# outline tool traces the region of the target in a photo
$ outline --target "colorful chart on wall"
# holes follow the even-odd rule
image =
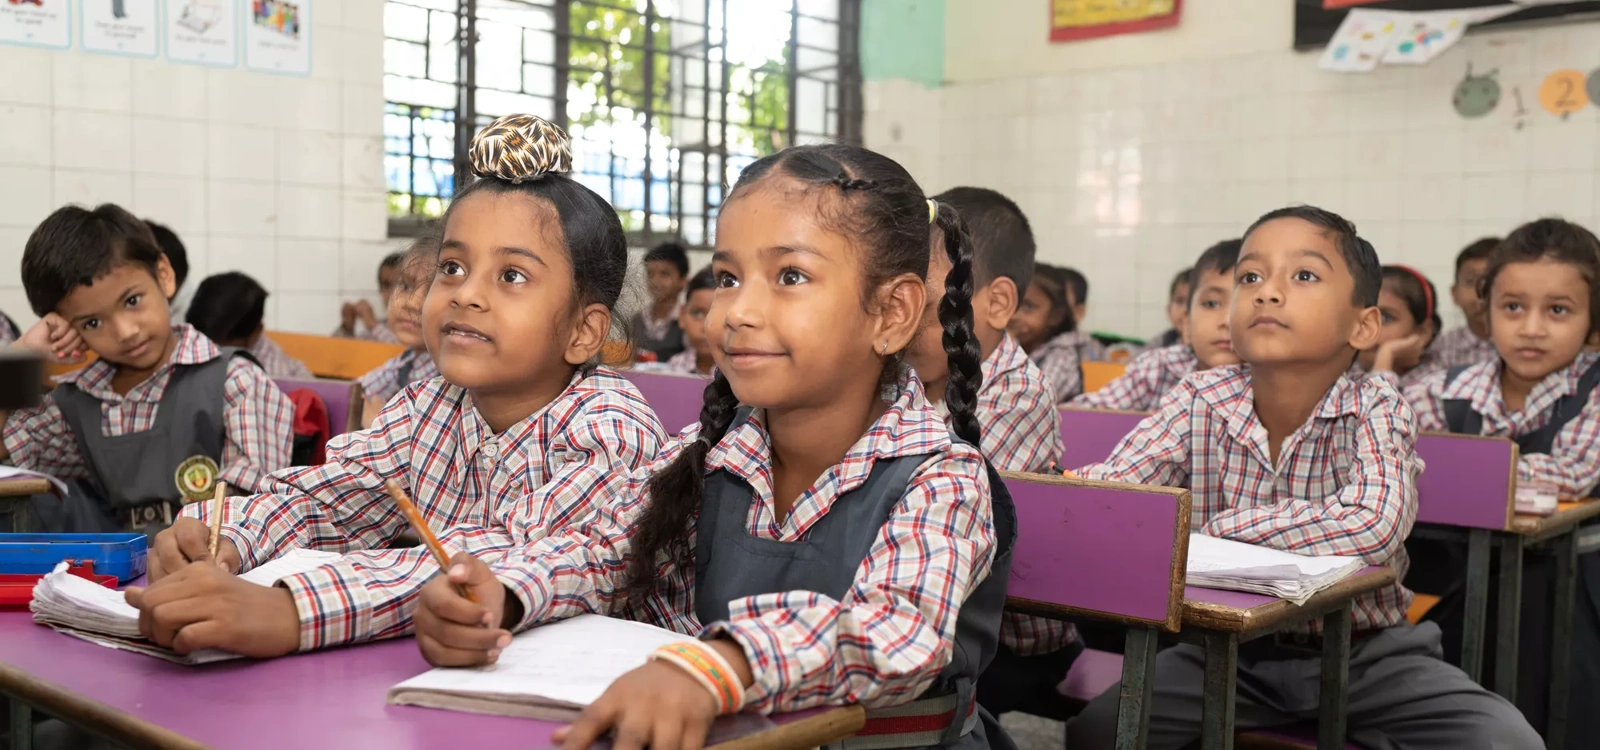
[[[5,43],[66,49],[71,45],[71,0],[0,0],[0,43]]]
[[[159,36],[158,7],[156,0],[80,0],[82,49],[89,52],[152,58],[158,55]]]
[[[1319,60],[1319,67],[1326,70],[1342,72],[1367,72],[1375,69],[1401,30],[1401,22],[1409,16],[1405,14],[1363,9],[1357,9],[1349,12],[1328,44]]]
[[[1116,2],[1101,0],[1050,0],[1051,21],[1050,40],[1055,43],[1139,32],[1176,26],[1181,16],[1181,0],[1120,0]]]
[[[167,56],[171,61],[227,67],[235,66],[238,61],[238,25],[236,0],[165,0],[164,24]]]
[[[244,61],[247,68],[261,71],[305,75],[310,74],[312,61],[311,37],[313,0],[246,0],[244,11]]]
[[[1585,88],[1585,76],[1580,70],[1566,69],[1551,73],[1541,85],[1539,91],[1539,100],[1544,109],[1564,119],[1572,113],[1588,105],[1589,97]]]

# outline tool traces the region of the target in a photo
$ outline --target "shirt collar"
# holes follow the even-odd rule
[[[1015,340],[1009,333],[1005,333],[997,347],[983,363],[981,368],[983,380],[986,384],[992,382],[1001,374],[1008,373],[1025,365],[1029,360]]]
[[[1199,391],[1200,397],[1220,413],[1239,436],[1247,436],[1260,427],[1259,417],[1254,410],[1253,383],[1248,365],[1231,365],[1220,369],[1218,379],[1204,385]],[[1360,381],[1342,373],[1312,411],[1311,419],[1332,420],[1361,413]],[[1263,428],[1261,438],[1265,439]]]
[[[210,339],[187,324],[175,324],[171,326],[172,336],[178,340],[168,360],[155,370],[146,382],[166,373],[174,365],[190,365],[208,362],[220,355],[220,350]],[[110,384],[119,367],[103,359],[97,359],[88,365],[75,371],[56,377],[54,382],[74,385],[85,392],[104,399],[115,395]],[[129,395],[138,390],[137,384]],[[158,400],[160,394],[153,394]]]

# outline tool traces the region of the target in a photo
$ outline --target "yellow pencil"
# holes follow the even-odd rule
[[[388,493],[395,501],[419,537],[434,555],[441,569],[448,571],[449,565],[449,555],[437,538],[428,527],[419,511],[402,488],[393,480],[388,480],[385,484]],[[462,584],[455,586],[461,595],[474,603],[479,603],[475,596]]]
[[[221,522],[223,513],[226,488],[225,481],[216,480],[212,511],[209,542],[209,557],[214,563],[217,559]]]

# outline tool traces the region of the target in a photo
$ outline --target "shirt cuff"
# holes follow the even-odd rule
[[[528,575],[524,571],[494,565],[490,565],[491,570],[504,587],[519,600],[522,615],[518,622],[507,625],[507,629],[514,633],[521,632],[548,619],[543,604],[549,600],[549,593],[543,581]]]
[[[348,563],[340,561],[315,570],[282,579],[277,585],[288,589],[293,596],[300,623],[298,651],[306,651],[370,639],[372,605],[367,589],[354,575]]]
[[[765,669],[756,644],[760,640],[777,640],[777,634],[767,631],[758,620],[746,620],[739,623],[723,620],[704,626],[698,637],[702,640],[725,638],[733,640],[743,651],[752,673],[752,684],[746,688],[746,699],[745,710],[766,714],[775,710],[777,697],[784,684],[798,684],[798,674],[792,681],[781,674],[773,674],[771,669]]]

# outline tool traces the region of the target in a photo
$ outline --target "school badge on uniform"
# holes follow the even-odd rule
[[[218,463],[208,456],[196,455],[188,458],[179,464],[175,472],[175,483],[186,504],[208,500],[212,495],[219,471]]]

